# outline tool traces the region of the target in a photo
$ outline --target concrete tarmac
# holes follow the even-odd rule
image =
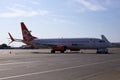
[[[120,49],[117,49],[113,48],[115,49],[110,49],[110,54],[96,54],[94,50],[84,50],[81,52],[67,52],[63,54],[59,53],[53,54],[50,53],[50,50],[45,49],[37,50],[0,50],[0,80],[120,80]]]

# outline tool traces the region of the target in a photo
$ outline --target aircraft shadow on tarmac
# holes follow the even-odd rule
[[[58,52],[54,53],[46,52],[39,52],[35,51],[37,52],[30,52],[33,54],[97,54],[94,52],[68,52],[62,53]],[[97,53],[100,54],[106,54],[104,53]],[[110,53],[108,54],[112,54],[114,53]]]

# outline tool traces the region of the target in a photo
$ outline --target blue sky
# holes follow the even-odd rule
[[[120,42],[120,16],[120,0],[1,0],[0,3],[0,27],[1,25],[0,34],[0,41],[1,45],[3,43],[9,44],[9,40],[7,38],[9,37],[7,33],[10,32],[16,38],[22,38],[20,24],[21,21],[25,23],[30,31],[31,30],[32,30],[32,34],[40,38],[59,38],[63,37],[67,38],[74,37],[74,38],[91,37],[100,38],[100,35],[103,34],[112,42]],[[22,44],[20,43],[13,43],[10,45],[14,46],[18,46]]]

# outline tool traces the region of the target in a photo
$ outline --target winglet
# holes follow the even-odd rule
[[[11,34],[8,32],[9,36],[10,36],[11,42],[8,43],[10,44],[14,41],[15,41]]]

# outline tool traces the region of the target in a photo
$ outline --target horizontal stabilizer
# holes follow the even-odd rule
[[[11,41],[9,44],[10,44],[14,41],[15,41],[11,34],[9,33],[8,33],[10,37]]]

